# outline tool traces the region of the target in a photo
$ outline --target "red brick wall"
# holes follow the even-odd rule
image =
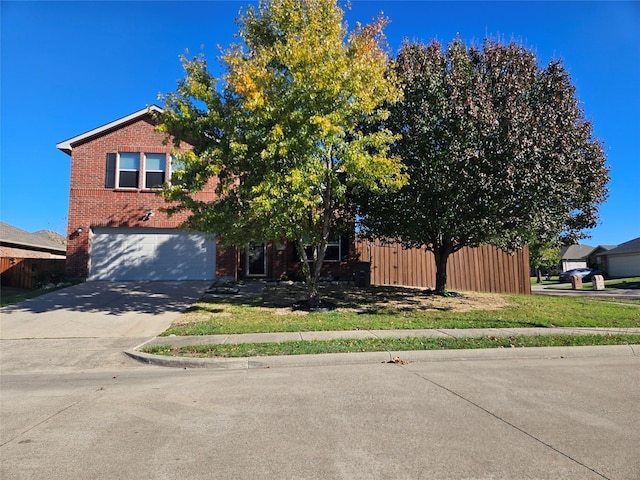
[[[228,277],[239,278],[240,259],[239,256],[238,249],[234,247],[224,247],[218,243],[216,251],[216,277]]]
[[[173,147],[171,143],[165,144],[165,135],[155,131],[153,122],[149,116],[72,147],[71,175],[67,238],[67,275],[71,277],[86,277],[88,273],[89,249],[89,233],[91,228],[107,226],[122,227],[177,228],[186,218],[186,214],[169,217],[159,209],[168,206],[164,199],[157,195],[156,191],[136,189],[119,189],[105,188],[106,174],[106,153],[126,152],[171,153]],[[217,270],[225,272],[230,270],[229,252],[226,256],[217,259]],[[215,199],[213,191],[216,184],[212,183],[206,191],[199,195],[202,200]],[[155,215],[145,219],[145,213],[152,209]],[[78,233],[77,228],[82,228],[82,232]]]

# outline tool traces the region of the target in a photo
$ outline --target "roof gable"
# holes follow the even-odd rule
[[[165,110],[155,104],[148,107],[111,122],[56,144],[56,148],[70,155],[74,146],[86,140],[100,135],[115,129],[146,116],[153,112],[161,113]]]
[[[623,243],[612,249],[605,252],[606,255],[627,254],[640,253],[640,236],[627,242]]]

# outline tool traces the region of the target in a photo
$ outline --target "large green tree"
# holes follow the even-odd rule
[[[166,95],[161,127],[179,143],[186,140],[194,149],[178,159],[177,184],[164,190],[165,199],[174,203],[169,212],[187,211],[191,214],[185,226],[218,234],[225,243],[240,245],[252,240],[290,240],[297,245],[312,305],[318,303],[318,280],[330,237],[345,219],[353,219],[348,194],[351,190],[380,192],[398,189],[406,180],[400,159],[388,152],[396,137],[388,130],[377,127],[389,116],[384,104],[392,104],[402,96],[385,48],[383,32],[385,21],[382,17],[365,26],[358,25],[349,34],[336,0],[261,0],[257,7],[249,6],[238,18],[239,42],[222,53],[221,60],[225,73],[221,79],[214,78],[208,71],[205,58],[183,59],[186,77],[179,82],[177,91]],[[214,201],[200,200],[198,194],[211,179],[217,179],[217,197]]]
[[[486,40],[481,48],[467,46],[458,38],[444,48],[436,41],[429,44],[405,44],[397,57],[396,72],[404,84],[404,100],[391,106],[391,115],[386,124],[391,130],[402,135],[394,150],[407,166],[410,179],[406,187],[391,195],[364,195],[360,197],[363,229],[369,234],[399,241],[410,247],[423,247],[434,253],[436,264],[436,291],[446,292],[446,269],[449,256],[463,247],[492,244],[507,250],[519,249],[534,239],[562,238],[566,241],[584,236],[583,229],[595,226],[598,218],[598,207],[607,196],[608,171],[601,143],[592,137],[592,125],[585,119],[569,76],[559,60],[540,68],[535,54],[521,46]]]

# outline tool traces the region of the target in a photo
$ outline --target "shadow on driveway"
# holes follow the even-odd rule
[[[131,312],[148,313],[158,313],[169,312],[184,309],[185,303],[190,304],[202,294],[211,282],[113,282],[100,281],[96,282],[87,282],[52,292],[1,309],[2,314],[18,312],[45,313],[60,310],[88,312],[98,312],[111,315],[120,315]]]
[[[156,335],[166,329],[175,318],[202,295],[211,282],[205,281],[163,282],[101,282],[84,283],[59,290],[0,309],[0,338],[47,338],[107,336],[111,337]]]

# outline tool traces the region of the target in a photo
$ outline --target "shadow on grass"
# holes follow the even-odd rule
[[[319,289],[321,298],[339,308],[355,310],[359,314],[386,315],[419,311],[425,308],[423,302],[426,298],[433,297],[439,298],[431,291],[417,288],[386,286],[373,286],[366,288],[359,288],[352,285],[322,285]],[[187,312],[205,311],[209,313],[220,313],[224,310],[215,305],[247,307],[259,307],[271,309],[291,308],[307,299],[307,291],[305,285],[281,285],[267,286],[260,292],[249,294],[208,294],[201,298],[196,304],[189,308]],[[429,310],[444,311],[450,311],[452,307],[442,306],[431,306]]]
[[[422,305],[421,299],[431,295],[430,291],[406,287],[380,286],[373,286],[366,288],[360,288],[350,285],[324,285],[319,288],[321,298],[334,304],[339,308],[352,309],[361,314],[371,314],[388,315],[400,312],[410,312],[420,309]],[[264,288],[261,306],[268,308],[287,308],[306,299],[307,292],[305,286],[295,285],[279,285]],[[436,309],[445,311],[449,308]]]

